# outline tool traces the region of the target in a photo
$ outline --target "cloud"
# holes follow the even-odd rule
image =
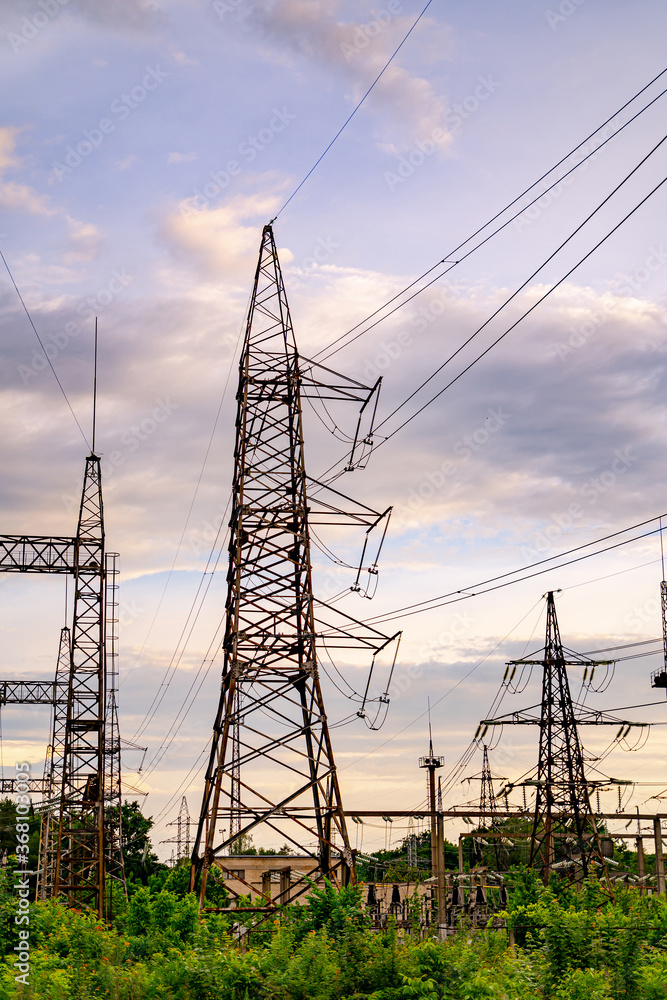
[[[245,5],[241,15],[266,37],[270,46],[279,45],[277,56],[283,61],[287,52],[318,62],[325,61],[343,73],[353,85],[352,102],[357,103],[415,19],[393,15],[385,11],[381,15],[370,13],[368,22],[343,22],[337,19],[342,5],[336,0],[289,0],[276,4],[263,1]],[[414,142],[428,139],[438,129],[445,133],[438,146],[445,150],[452,141],[445,122],[448,105],[444,97],[436,92],[431,82],[404,68],[396,60],[384,73],[366,107],[381,111],[385,120],[375,129],[378,147],[390,153],[411,148]],[[427,19],[423,19],[411,37],[412,45],[418,44],[419,37],[435,26]],[[272,47],[269,54],[276,54]]]
[[[0,128],[0,207],[10,211],[21,211],[31,215],[54,215],[57,211],[51,207],[49,197],[38,194],[31,186],[4,180],[2,174],[7,170],[20,165],[20,159],[16,152],[17,138],[23,130],[17,127],[5,126]]]
[[[116,163],[117,169],[121,170],[125,170],[132,166],[134,163],[139,162],[139,158],[134,153],[130,153],[121,160]]]
[[[168,154],[168,163],[181,163],[194,161],[198,159],[198,154],[194,152],[183,153],[173,152]]]
[[[96,258],[104,242],[104,236],[93,223],[85,223],[68,216],[67,220],[69,232],[69,242],[70,249],[65,255],[65,264],[82,261],[90,261]]]
[[[111,29],[120,34],[152,34],[166,23],[166,16],[164,12],[154,0],[106,0],[102,4],[95,0],[70,0],[69,11],[77,13],[92,24],[107,29]]]
[[[267,222],[279,205],[279,197],[273,193],[240,195],[217,207],[206,205],[200,209],[194,208],[191,199],[186,199],[169,211],[159,228],[160,238],[174,257],[194,267],[203,278],[230,281],[242,276],[247,280],[252,271],[252,263],[257,253],[258,239],[258,227]]]

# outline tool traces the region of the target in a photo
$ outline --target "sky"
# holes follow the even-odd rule
[[[346,808],[418,809],[426,794],[417,758],[427,750],[429,697],[434,743],[449,776],[494,702],[508,660],[538,650],[544,641],[544,593],[555,589],[563,641],[573,650],[588,651],[660,637],[660,543],[655,520],[635,533],[652,535],[580,562],[475,597],[481,582],[657,517],[665,511],[667,267],[664,123],[664,4],[602,0],[433,2],[324,158],[306,178],[416,20],[424,4],[319,0],[66,0],[7,0],[0,8],[2,123],[0,127],[0,247],[77,419],[67,406],[6,269],[0,272],[1,501],[4,533],[73,534],[91,426],[94,316],[99,324],[97,449],[102,458],[108,548],[121,554],[120,717],[125,750],[126,788],[156,820],[155,841],[168,840],[184,793],[192,816],[199,813],[201,775],[220,684],[219,626],[225,599],[224,521],[231,480],[238,351],[263,226],[272,218],[299,350],[336,369],[366,384],[383,376],[374,451],[365,467],[338,481],[342,488],[378,511],[394,506],[373,603],[351,593],[341,606],[356,618],[387,614],[383,629],[404,632],[383,729],[337,723],[357,708],[322,674]],[[3,676],[52,676],[65,612],[64,580],[6,576],[0,581]],[[614,747],[600,768],[639,784],[622,792],[623,808],[660,809],[667,716],[662,703],[627,713],[628,718],[656,723],[641,750]],[[1,713],[4,773],[25,756],[40,774],[49,728],[48,709],[8,707]],[[649,685],[659,654],[618,663],[606,691],[587,693],[587,705],[608,709],[665,701]],[[496,778],[518,778],[537,763],[536,730],[506,727],[488,735]],[[315,477],[340,457],[344,446],[305,408],[307,469]],[[316,592],[338,593],[354,581],[318,551],[313,554]],[[446,806],[477,801],[480,784],[459,781],[480,771],[481,748],[445,794]],[[354,832],[365,851],[402,838],[406,825],[376,822]],[[536,672],[521,693],[504,692],[503,712],[539,701]],[[410,604],[457,592],[459,600],[413,616],[392,613]],[[337,665],[352,688],[363,684],[369,663],[351,656]],[[363,541],[347,529],[325,542],[349,561]],[[602,753],[615,737],[616,729],[582,733],[590,758]],[[460,261],[433,269],[410,301],[401,291],[441,261]],[[357,421],[353,409],[336,415],[347,434]],[[617,788],[600,795],[605,809],[618,807]],[[405,402],[455,351],[457,356]]]

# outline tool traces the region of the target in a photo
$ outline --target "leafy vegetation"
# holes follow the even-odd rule
[[[118,908],[113,927],[104,927],[92,916],[68,910],[53,902],[31,904],[31,968],[28,985],[16,982],[16,900],[11,887],[10,868],[0,874],[0,1000],[53,1000],[107,998],[114,1000],[328,1000],[531,1000],[667,1000],[667,898],[641,895],[636,889],[620,889],[613,902],[593,879],[580,892],[560,881],[545,889],[529,870],[512,872],[513,887],[505,916],[507,928],[475,931],[466,926],[446,941],[420,937],[418,928],[398,930],[392,921],[384,933],[371,931],[361,888],[316,887],[306,902],[262,923],[263,914],[243,916],[250,922],[250,934],[240,946],[237,925],[229,914],[214,914],[200,921],[195,899],[186,892],[187,865],[153,874],[146,885],[135,883],[130,900]]]

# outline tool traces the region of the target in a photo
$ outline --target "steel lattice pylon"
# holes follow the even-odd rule
[[[584,753],[579,735],[580,725],[613,726],[618,729],[617,741],[623,732],[644,724],[620,718],[608,712],[573,704],[567,670],[568,666],[583,668],[583,684],[591,685],[595,668],[613,665],[613,661],[597,661],[568,651],[567,659],[561,641],[553,590],[547,593],[546,641],[542,658],[530,657],[509,661],[503,683],[511,684],[517,667],[538,666],[542,668],[542,693],[540,706],[481,721],[482,739],[489,726],[506,725],[540,725],[539,753],[536,780],[519,781],[519,787],[534,787],[536,792],[529,864],[542,868],[546,883],[552,870],[561,870],[589,876],[593,862],[608,883],[608,874],[596,818],[591,805],[590,793],[593,788],[630,783],[602,776],[593,780],[586,778]],[[515,785],[510,783],[505,786],[505,796]],[[532,710],[539,707],[539,716]]]
[[[483,748],[483,759],[481,777],[479,812],[480,812],[478,825],[480,829],[498,833],[497,804],[493,783],[493,779],[489,761],[488,748],[484,743]],[[496,867],[498,871],[506,869],[508,860],[507,851],[500,838],[494,838],[493,848],[496,859]],[[476,853],[483,858],[481,846],[476,843]]]
[[[313,507],[307,493],[301,405],[303,376],[271,227],[264,227],[240,367],[233,489],[222,685],[197,832],[193,847],[191,888],[200,880],[200,898],[203,903],[208,869],[214,860],[222,868],[221,856],[234,842],[264,823],[300,852],[317,860],[311,879],[324,875],[345,882],[354,870],[318,671],[315,616],[311,576],[309,520]],[[390,640],[368,628],[362,643],[375,652]],[[367,388],[345,379],[345,398],[368,400]],[[382,516],[366,508],[355,519],[371,528]],[[353,645],[340,628],[331,627],[332,644]],[[292,887],[292,898],[308,888],[304,882]]]
[[[529,864],[533,866],[539,857],[543,864],[546,880],[554,864],[577,855],[585,878],[589,874],[591,862],[595,861],[605,872],[605,865],[597,826],[591,805],[582,749],[570,689],[566,662],[560,636],[553,591],[547,594],[547,622],[543,669],[539,756],[535,807]],[[555,812],[570,818],[556,821]]]
[[[105,762],[104,757],[105,716],[104,623],[105,575],[104,531],[100,459],[92,454],[87,458],[74,554],[74,575],[75,585],[71,656],[54,895],[66,897],[69,905],[87,907],[104,915],[105,870],[104,791]]]
[[[67,717],[67,700],[55,696],[53,706],[53,717],[51,741],[47,748],[44,775],[44,796],[47,802],[41,818],[37,890],[37,898],[44,899],[48,898],[54,893],[59,819],[60,812],[58,796],[61,792]],[[56,692],[69,683],[71,652],[71,635],[69,627],[65,626],[61,630],[60,642],[55,681]]]
[[[116,695],[117,570],[114,553],[105,559],[100,458],[93,453],[87,456],[76,536],[0,535],[0,572],[72,575],[75,583],[72,628],[62,630],[57,672],[54,681],[1,681],[3,703],[54,705],[53,730],[42,785],[46,801],[41,829],[38,892],[39,897],[64,897],[70,905],[95,910],[101,918],[108,915],[105,908],[105,871],[124,882],[120,846],[120,738],[118,733]]]

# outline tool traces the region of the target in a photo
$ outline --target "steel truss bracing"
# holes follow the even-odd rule
[[[479,808],[480,812],[478,827],[488,832],[498,833],[497,818],[497,803],[489,760],[488,747],[484,743],[483,748],[483,761],[482,765]],[[507,868],[508,856],[506,848],[502,842],[502,838],[498,837],[494,842],[493,846],[496,862],[496,869],[500,871]],[[475,852],[479,859],[483,857],[482,845],[475,842]]]
[[[332,386],[331,373],[303,360],[298,355],[271,226],[264,228],[240,367],[236,436],[222,684],[197,831],[193,847],[191,888],[198,883],[202,904],[211,863],[224,868],[222,858],[236,839],[255,833],[261,825],[302,854],[318,860],[311,879],[325,875],[340,883],[355,875],[320,681],[316,639],[325,632],[327,648],[364,648],[373,656],[392,640],[324,604],[316,606],[312,593],[310,525],[359,523],[369,531],[388,517],[360,504],[341,510],[342,495],[306,477],[301,400],[310,392],[313,399],[354,399],[370,410],[378,385],[370,389],[339,375]],[[357,427],[347,467],[357,464],[367,442]],[[292,882],[292,899],[308,887]],[[357,713],[365,717],[369,710],[366,697]],[[371,577],[376,571],[374,561],[368,568]]]
[[[54,893],[56,865],[59,817],[59,797],[62,786],[64,754],[66,739],[67,709],[71,652],[71,634],[68,626],[61,628],[60,645],[54,687],[58,695],[53,701],[52,729],[51,740],[47,748],[44,775],[44,791],[45,807],[42,813],[41,820],[37,885],[37,897],[43,899],[50,898]]]
[[[191,820],[188,806],[186,796],[183,795],[181,801],[178,815],[176,820],[166,825],[171,826],[176,825],[177,829],[176,837],[162,841],[162,843],[176,843],[176,862],[189,858],[190,854],[190,834]]]
[[[74,578],[75,589],[72,628],[63,631],[55,681],[0,681],[0,704],[53,704],[54,711],[53,731],[43,779],[31,779],[31,785],[45,796],[46,804],[39,855],[44,862],[39,887],[40,895],[65,897],[69,905],[94,909],[101,917],[105,915],[105,871],[122,879],[122,857],[120,849],[120,739],[118,735],[115,679],[117,570],[113,556],[108,573],[104,549],[104,528],[100,460],[94,453],[87,457],[77,531],[75,537],[16,535],[0,535],[0,572],[68,574]],[[111,676],[107,686],[107,666]]]
[[[105,571],[104,530],[100,459],[92,453],[86,460],[86,465],[75,548],[74,573],[75,588],[69,685],[54,894],[65,897],[70,905],[89,908],[104,914],[105,863],[104,824],[104,726],[105,704],[104,651],[104,591]]]
[[[595,815],[590,802],[590,789],[603,785],[618,783],[613,779],[591,781],[586,778],[584,755],[579,735],[579,724],[621,726],[619,733],[629,727],[638,725],[603,712],[584,709],[573,704],[567,671],[567,667],[583,667],[586,673],[599,665],[607,665],[612,661],[596,661],[574,655],[565,657],[559,629],[553,591],[547,594],[547,619],[544,655],[539,659],[526,658],[509,662],[508,667],[534,665],[542,666],[542,693],[539,716],[535,716],[530,710],[484,720],[481,726],[512,724],[539,725],[540,735],[538,765],[536,779],[522,783],[535,788],[535,802],[529,864],[542,867],[546,882],[553,870],[588,876],[594,863],[604,877],[608,877]]]
[[[118,613],[118,597],[119,555],[115,553],[105,553],[104,608],[104,631],[105,637],[104,660],[104,685],[106,710],[104,744],[104,844],[106,876],[112,880],[112,887],[120,887],[121,894],[126,894],[127,889],[122,844],[122,794],[121,771],[121,741],[118,716]],[[112,898],[107,903],[108,916],[111,916]]]

